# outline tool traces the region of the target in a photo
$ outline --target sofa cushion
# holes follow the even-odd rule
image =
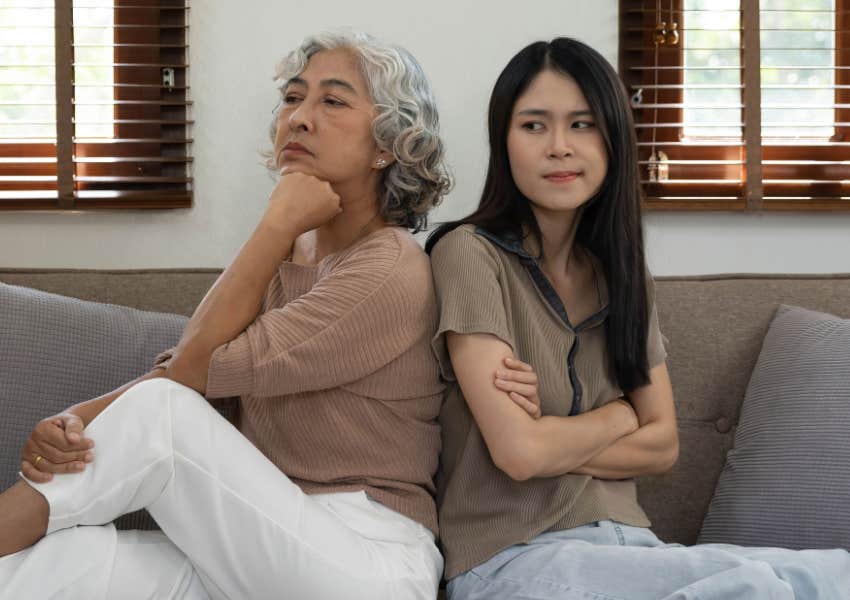
[[[27,288],[0,283],[0,425],[0,491],[16,481],[22,445],[37,422],[73,404],[109,392],[149,370],[157,353],[176,344],[187,320],[185,316],[147,312],[119,306],[89,302]]]
[[[780,305],[770,326],[748,386],[733,447],[729,453],[699,536],[699,543],[719,542],[750,546],[772,546],[796,549],[813,548],[850,548],[850,446],[847,442],[850,425],[850,320],[800,308]]]

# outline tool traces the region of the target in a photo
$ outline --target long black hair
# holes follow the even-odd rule
[[[609,310],[606,329],[608,350],[619,388],[628,392],[648,383],[647,339],[649,322],[645,259],[641,220],[641,202],[636,139],[627,94],[615,70],[598,52],[581,42],[568,38],[557,38],[549,42],[536,42],[526,47],[513,57],[497,79],[491,95],[488,116],[490,159],[481,201],[475,212],[461,220],[442,225],[428,239],[425,250],[429,253],[442,236],[462,224],[473,224],[498,235],[508,233],[521,240],[526,235],[534,236],[542,249],[541,232],[528,200],[518,188],[512,176],[507,148],[507,137],[514,105],[539,73],[547,69],[566,74],[576,81],[585,97],[605,143],[608,159],[608,169],[600,188],[578,213],[581,217],[576,230],[575,242],[590,250],[602,263],[609,291]]]

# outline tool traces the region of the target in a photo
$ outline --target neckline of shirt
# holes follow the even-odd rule
[[[317,271],[332,261],[350,252],[362,244],[385,232],[392,232],[395,236],[400,230],[406,232],[406,229],[397,225],[387,225],[377,229],[358,239],[348,246],[325,256],[314,265],[304,265],[293,263],[290,256],[285,259],[281,266],[286,268],[310,271]]]

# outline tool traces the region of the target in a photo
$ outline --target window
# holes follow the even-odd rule
[[[181,0],[0,0],[0,210],[131,208],[178,208],[192,205],[188,127],[187,42],[187,1]]]
[[[647,209],[742,210],[850,210],[850,0],[621,0],[620,35],[620,72],[630,94],[635,118]]]

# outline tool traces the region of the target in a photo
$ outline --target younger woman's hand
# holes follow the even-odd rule
[[[513,358],[505,357],[503,361],[503,367],[495,371],[495,386],[508,394],[513,401],[522,408],[534,419],[539,419],[542,414],[540,401],[538,395],[538,378],[530,365]]]
[[[95,459],[92,450],[94,442],[83,435],[84,424],[80,417],[70,412],[64,412],[38,422],[25,444],[21,456],[21,470],[23,475],[32,481],[42,483],[50,481],[55,473],[77,473],[85,470],[85,465]]]
[[[337,216],[342,211],[340,195],[336,194],[329,183],[307,174],[299,172],[293,172],[282,176],[270,197],[268,208],[263,218],[266,222],[274,227],[285,228],[295,237],[320,226]]]

